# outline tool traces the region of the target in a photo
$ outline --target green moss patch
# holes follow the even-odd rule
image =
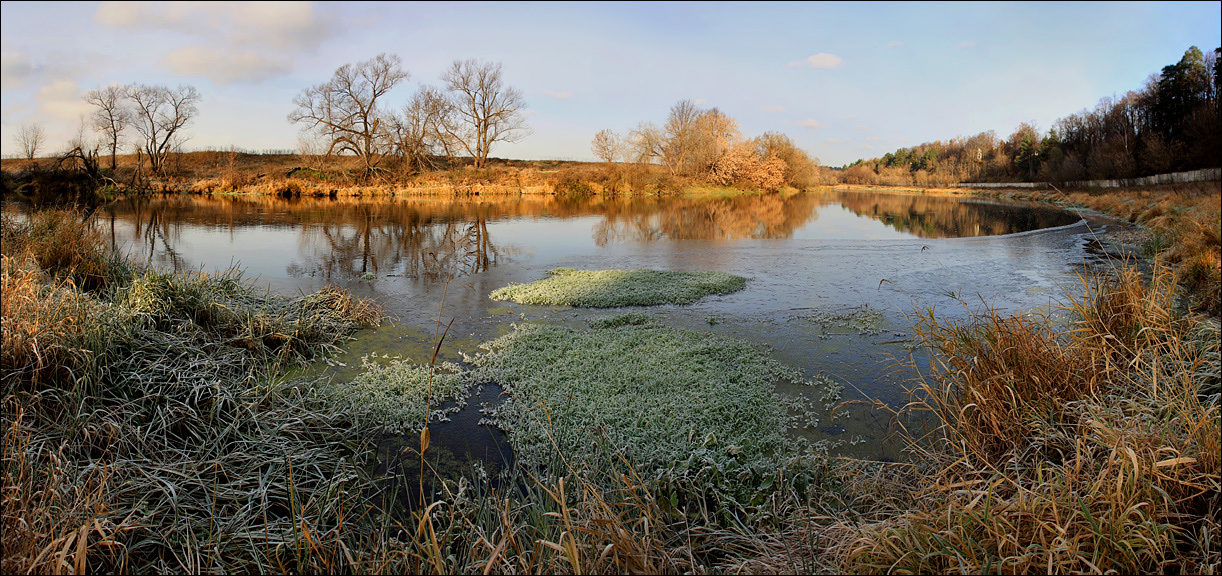
[[[744,289],[746,278],[721,272],[712,271],[698,272],[662,271],[641,269],[625,270],[578,270],[561,268],[550,270],[548,278],[527,284],[512,284],[494,291],[490,296],[493,300],[510,300],[522,304],[606,308],[628,306],[646,306],[666,304],[689,304],[711,294],[728,294]]]
[[[542,467],[558,464],[557,454],[573,465],[601,466],[605,470],[625,458],[639,470],[653,475],[712,465],[727,471],[763,465],[780,455],[787,444],[785,429],[799,418],[810,423],[810,412],[791,417],[794,399],[782,400],[775,390],[778,381],[804,383],[799,373],[767,357],[752,345],[712,334],[671,328],[627,314],[622,321],[607,319],[593,323],[592,330],[540,325],[517,326],[515,331],[484,345],[486,352],[471,360],[476,367],[472,375],[477,382],[498,383],[505,388],[509,398],[492,412],[491,421],[506,431],[519,461]]]

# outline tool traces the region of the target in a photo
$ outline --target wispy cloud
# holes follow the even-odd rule
[[[830,143],[841,143],[849,141],[849,139],[845,138],[828,137],[824,139],[825,142]]]
[[[821,52],[810,56],[803,60],[789,62],[788,67],[805,67],[823,69],[833,69],[841,67],[843,63],[843,59],[837,55]]]
[[[0,77],[4,91],[21,89],[34,72],[34,65],[26,55],[20,52],[2,51],[0,55]]]
[[[874,146],[868,144],[864,144],[856,147],[857,149],[862,150],[874,150]]]
[[[894,40],[887,43],[884,48],[890,49],[897,48],[903,45],[901,41]]]
[[[971,40],[967,40],[960,42],[957,46],[957,48],[962,49],[969,49],[975,47],[975,42]]]
[[[854,115],[845,115],[840,117],[841,120],[850,121],[855,119],[857,117]]]
[[[317,13],[311,2],[195,3],[179,2],[157,3],[102,2],[94,14],[95,21],[105,27],[131,32],[152,31],[168,31],[195,38],[198,43],[167,54],[161,64],[169,71],[180,74],[209,77],[216,85],[258,81],[289,73],[295,54],[313,50],[338,33],[336,20]]]
[[[868,131],[870,130],[869,126],[862,124],[861,125],[857,125],[853,127],[853,130],[858,131]]]
[[[90,112],[90,106],[82,99],[84,94],[77,82],[69,78],[56,78],[45,84],[37,91],[35,99],[40,110],[44,113],[63,120],[73,121]]]
[[[816,129],[821,127],[823,125],[821,123],[813,119],[807,119],[795,122],[791,122],[792,125],[809,129]]]
[[[769,107],[764,107],[760,109],[763,112],[783,112],[787,109],[782,106],[767,106]]]
[[[886,140],[886,138],[879,136],[868,136],[864,138],[864,140],[869,141],[881,141]]]
[[[569,90],[564,91],[546,91],[547,95],[559,99],[567,99],[573,95],[573,91]]]
[[[183,75],[208,77],[216,84],[222,86],[235,83],[248,82],[257,82],[267,78],[284,75],[291,71],[291,66],[286,62],[269,59],[254,51],[230,52],[198,46],[191,46],[171,52],[164,57],[162,62],[172,72]]]
[[[318,14],[311,2],[266,2],[232,3],[204,2],[195,3],[181,2],[153,3],[102,2],[95,13],[95,21],[109,27],[130,30],[169,30],[206,38],[221,38],[240,45],[279,49],[313,49],[336,33],[335,20]]]

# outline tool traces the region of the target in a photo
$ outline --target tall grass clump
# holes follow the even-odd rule
[[[512,284],[494,291],[489,295],[492,300],[510,300],[522,304],[604,308],[628,306],[647,306],[667,304],[689,304],[709,295],[733,293],[743,289],[747,283],[745,278],[721,272],[711,271],[698,272],[662,271],[640,269],[628,270],[579,270],[561,268],[548,271],[548,278],[527,284]]]
[[[1077,320],[1063,332],[1026,319],[989,313],[962,321],[946,321],[930,312],[917,320],[917,334],[934,353],[932,368],[919,376],[911,408],[929,414],[933,426],[924,432],[911,430],[913,452],[926,471],[903,508],[883,506],[870,521],[842,523],[846,538],[838,550],[846,572],[1154,572],[1217,573],[1222,556],[1217,540],[1222,532],[1222,464],[1220,460],[1218,323],[1177,313],[1174,273],[1162,265],[1145,277],[1130,265],[1112,277],[1083,281],[1083,294],[1069,302]]]
[[[369,449],[349,417],[335,413],[310,384],[283,382],[280,368],[328,353],[360,325],[378,321],[377,307],[334,289],[293,299],[257,292],[235,273],[178,275],[132,268],[112,253],[79,215],[44,210],[21,226],[5,220],[2,271],[4,340],[0,362],[4,422],[2,519],[4,543],[0,569],[7,573],[302,571],[329,571],[352,563],[348,542],[364,539],[371,528],[354,529],[352,519],[362,515],[360,463]]]

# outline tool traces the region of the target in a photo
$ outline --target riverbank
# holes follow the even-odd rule
[[[671,195],[689,192],[703,194],[754,190],[712,185],[698,178],[676,175],[661,166],[639,164],[566,161],[530,161],[490,159],[485,167],[475,169],[467,159],[455,159],[437,169],[421,172],[382,170],[367,178],[355,157],[337,156],[305,156],[293,154],[251,154],[235,152],[191,152],[171,155],[168,167],[161,175],[139,170],[135,155],[118,156],[116,169],[100,171],[97,186],[112,192],[182,192],[202,194],[244,194],[300,197],[362,198],[406,196],[474,197],[520,195],[552,195],[576,198],[615,196],[650,196]],[[80,179],[80,167],[73,162],[61,163],[53,157],[30,160],[9,158],[0,162],[4,175],[4,193],[30,198],[50,200],[67,188],[63,182]],[[819,176],[831,183],[824,167]]]
[[[301,358],[219,379],[237,386],[168,386],[167,405],[141,404],[150,395],[112,360],[124,354],[92,346],[98,334],[201,334],[201,356],[244,367],[234,358],[276,356],[295,333],[272,318],[231,323],[225,311],[248,309],[236,284],[123,269],[78,220],[45,212],[46,221],[28,230],[5,223],[5,345],[36,353],[5,355],[5,509],[5,571],[150,571],[573,572],[813,572],[1046,570],[1210,572],[1219,568],[1219,515],[1217,327],[1175,305],[1174,277],[1158,266],[1151,278],[1130,272],[1084,283],[1083,297],[1067,304],[1077,321],[1056,331],[1029,318],[986,315],[950,324],[932,312],[917,325],[923,347],[938,359],[929,372],[913,371],[913,410],[934,414],[935,428],[901,437],[913,455],[905,464],[844,459],[771,463],[769,470],[744,473],[731,446],[708,443],[711,466],[696,458],[683,476],[653,477],[634,468],[562,467],[592,455],[614,460],[623,446],[597,446],[585,454],[582,442],[564,442],[555,475],[520,475],[496,486],[477,475],[447,482],[425,509],[384,516],[370,498],[418,489],[412,484],[378,485],[360,464],[369,430],[306,383],[287,382],[278,368]],[[654,332],[683,341],[684,359],[699,363],[705,346],[695,334],[669,332],[632,319],[594,328],[640,339]],[[140,419],[167,423],[186,414],[189,425],[140,428]],[[258,309],[287,310],[286,304],[252,299]],[[536,449],[545,452],[547,433],[535,429]],[[652,438],[637,432],[628,445],[648,445]],[[46,321],[23,332],[9,322]],[[180,446],[199,443],[212,452],[194,453]],[[318,330],[293,337],[306,345]]]

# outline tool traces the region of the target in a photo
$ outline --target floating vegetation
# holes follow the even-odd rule
[[[495,300],[510,300],[522,304],[606,308],[628,306],[648,306],[666,304],[689,304],[709,295],[734,293],[745,288],[746,278],[717,271],[691,272],[638,269],[628,270],[580,270],[560,268],[548,271],[549,278],[527,284],[512,284],[492,292],[489,297]]]
[[[519,460],[536,466],[554,465],[558,454],[571,466],[606,466],[623,457],[638,470],[653,476],[711,465],[719,470],[746,469],[766,465],[788,445],[784,432],[788,426],[812,424],[813,415],[808,409],[792,416],[794,405],[807,403],[779,397],[774,388],[778,381],[807,384],[797,372],[769,358],[753,345],[711,334],[668,328],[637,313],[593,321],[591,330],[539,325],[515,326],[515,331],[484,345],[485,353],[472,360],[476,382],[498,382],[508,393],[508,400],[491,412],[491,421],[506,431]]]
[[[363,428],[378,427],[392,433],[417,432],[424,427],[426,410],[430,421],[446,421],[448,415],[461,409],[465,404],[469,389],[457,364],[443,363],[432,368],[401,359],[395,359],[385,363],[363,356],[362,370],[351,382],[330,384],[326,389],[330,397],[339,409],[353,415]],[[456,402],[447,408],[438,408],[442,403],[451,400]]]
[[[853,334],[865,336],[875,336],[886,332],[885,325],[885,320],[881,310],[864,305],[860,307],[854,307],[848,311],[839,313],[821,310],[808,314],[802,315],[801,318],[819,324],[822,329],[821,338],[826,339],[833,335],[848,335]]]

